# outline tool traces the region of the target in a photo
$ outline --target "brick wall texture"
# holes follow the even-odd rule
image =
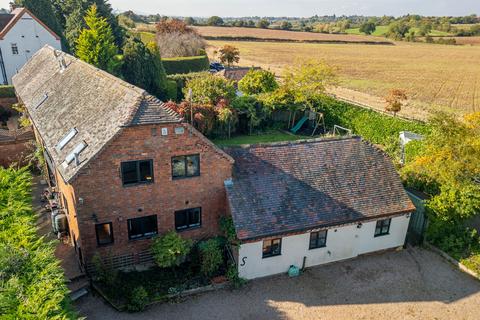
[[[170,124],[168,125],[146,125],[126,128],[115,138],[89,163],[69,185],[59,181],[58,186],[59,190],[65,197],[71,231],[75,236],[77,244],[81,246],[84,262],[88,264],[96,252],[104,256],[119,256],[138,253],[148,249],[152,239],[128,240],[127,219],[157,214],[158,230],[159,235],[175,229],[174,220],[174,212],[179,210],[198,207],[202,207],[201,227],[180,232],[181,236],[197,240],[219,234],[218,221],[221,216],[226,214],[226,198],[223,181],[231,177],[232,167],[232,160],[213,146],[203,136],[192,134],[184,124]],[[123,186],[121,178],[121,162],[135,160],[148,160],[153,159],[154,183],[130,186]],[[173,180],[171,172],[171,158],[174,156],[200,154],[200,176]],[[114,240],[113,244],[99,247],[96,240],[95,223],[112,222]],[[174,128],[184,126],[184,134],[174,134]],[[160,133],[163,127],[168,130],[168,135],[164,136]],[[58,175],[57,180],[63,180]]]

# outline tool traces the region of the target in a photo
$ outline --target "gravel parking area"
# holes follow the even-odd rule
[[[130,314],[117,312],[105,303],[99,297],[89,296],[77,301],[77,309],[88,319],[136,320],[151,319],[387,319],[480,319],[480,282],[458,271],[436,254],[422,248],[410,248],[397,252],[390,252],[362,257],[342,262],[311,268],[298,278],[289,278],[283,275],[253,281],[240,290],[232,291],[227,289],[192,297],[181,303],[169,303],[154,305],[142,313]]]

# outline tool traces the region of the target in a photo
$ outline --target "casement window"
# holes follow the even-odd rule
[[[127,220],[128,228],[128,235],[130,240],[146,238],[156,235],[158,232],[157,219],[157,215],[148,216],[130,219]]]
[[[12,43],[11,46],[13,56],[14,55],[18,55],[19,53],[18,47],[16,43]]]
[[[175,227],[177,231],[180,231],[195,228],[201,226],[201,208],[191,208],[193,209],[188,209],[175,212]]]
[[[263,242],[263,247],[262,258],[266,258],[281,255],[281,243],[282,239],[280,238],[275,238],[277,239],[265,240]]]
[[[391,223],[391,219],[383,219],[385,220],[380,220],[376,222],[375,237],[387,235],[389,234],[390,225]]]
[[[122,182],[124,186],[130,185],[150,183],[153,183],[154,179],[153,174],[153,160],[141,160],[139,161],[130,161],[121,163],[121,168]]]
[[[200,157],[197,153],[196,155],[189,155],[172,157],[172,178],[175,179],[185,178],[199,176],[200,174]]]
[[[113,223],[110,222],[106,223],[96,224],[95,227],[97,243],[98,246],[106,245],[114,243],[113,234],[112,224]]]
[[[327,234],[327,230],[321,230],[323,231],[311,232],[310,235],[309,249],[312,249],[326,247]]]

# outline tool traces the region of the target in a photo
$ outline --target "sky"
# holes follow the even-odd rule
[[[397,16],[410,13],[423,15],[448,16],[468,15],[474,13],[480,16],[480,0],[173,0],[109,0],[114,9],[122,11],[131,10],[140,13],[148,13],[172,16],[188,16],[205,17],[216,15],[227,17],[258,16],[285,16],[308,17],[315,15],[329,15],[333,14],[340,15],[370,15],[374,16],[391,15]],[[12,0],[0,0],[0,7],[8,8],[8,3]]]

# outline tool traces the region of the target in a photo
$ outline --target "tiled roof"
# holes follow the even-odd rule
[[[217,74],[225,78],[226,79],[236,81],[240,81],[251,69],[255,69],[256,70],[261,68],[257,67],[253,67],[251,68],[245,67],[235,67],[233,68],[225,68],[225,69],[218,72]]]
[[[345,139],[317,139],[308,141],[281,143],[231,148],[224,149],[235,159],[233,182],[225,184],[230,208],[239,240],[244,240],[348,223],[413,211],[414,207],[406,193],[390,159],[381,151],[357,137]]]
[[[57,51],[51,47],[46,46],[35,54],[13,78],[13,83],[20,100],[24,103],[29,114],[44,143],[51,158],[67,183],[124,128],[132,125],[174,122],[179,122],[180,118],[169,109],[164,108],[161,103],[143,90],[71,56]],[[82,143],[87,146],[78,154],[79,163],[64,165],[64,161],[76,150],[81,149]],[[62,149],[58,147],[61,140],[68,141]],[[72,137],[68,139],[69,133],[75,132]]]
[[[164,106],[164,103],[159,100],[154,96],[148,95],[142,102],[135,115],[132,121],[131,125],[152,124],[168,123],[177,122],[181,122],[182,118],[175,112],[171,109]]]
[[[0,32],[4,29],[13,18],[16,15],[10,14],[0,14]]]

